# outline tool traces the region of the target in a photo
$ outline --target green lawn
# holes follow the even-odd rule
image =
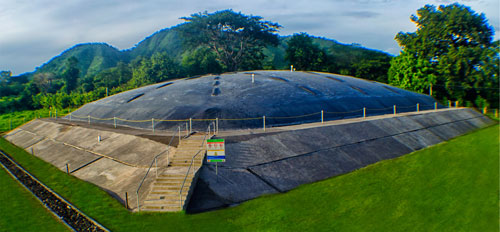
[[[0,200],[1,204],[0,211],[0,231],[71,231],[63,224],[45,208],[42,205],[34,196],[19,183],[12,178],[4,169],[0,167],[0,184],[1,188],[0,195]]]
[[[60,109],[56,111],[55,109],[49,110],[51,109],[28,110],[22,111],[18,111],[10,113],[0,114],[0,132],[8,131],[21,125],[33,119],[43,117],[53,117],[57,114],[58,117],[62,117],[72,111],[72,109]]]
[[[0,139],[0,148],[11,154],[15,159],[47,185],[72,202],[83,211],[113,231],[364,231],[499,231],[499,126],[496,125],[396,159],[379,162],[351,173],[323,181],[302,186],[287,193],[266,196],[246,202],[235,207],[204,213],[192,215],[181,213],[130,213],[114,200],[101,190],[93,185],[67,175],[57,169]],[[0,215],[0,224],[5,223],[3,215]]]

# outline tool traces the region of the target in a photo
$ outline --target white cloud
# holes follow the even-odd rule
[[[44,0],[31,1],[23,0],[2,0],[0,12],[0,70],[12,70],[15,74],[30,71],[77,43],[96,42],[105,42],[120,49],[128,49],[151,34],[163,28],[174,26],[183,22],[179,18],[194,13],[206,11],[211,12],[218,10],[231,9],[247,14],[260,15],[266,20],[277,22],[284,26],[280,34],[287,35],[299,32],[306,32],[313,35],[330,38],[345,43],[359,43],[366,47],[385,51],[395,55],[400,51],[393,37],[400,31],[414,31],[415,27],[409,20],[410,15],[415,13],[417,9],[427,4],[448,4],[447,0],[320,0],[313,1],[307,0],[288,1],[284,0],[267,0],[239,1],[217,0],[213,1],[191,0],[173,0],[167,1],[157,0],[147,1],[125,0],[74,0],[70,1]],[[468,5],[477,12],[484,12],[497,32],[496,38],[498,39],[499,17],[499,0],[463,0],[458,2]]]

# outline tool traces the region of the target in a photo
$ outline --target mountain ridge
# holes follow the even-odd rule
[[[148,36],[130,48],[121,50],[105,42],[93,43],[83,43],[77,44],[63,51],[38,67],[32,72],[25,73],[20,75],[25,75],[32,76],[37,73],[50,72],[60,76],[65,67],[65,60],[73,56],[78,60],[78,67],[80,70],[80,77],[91,77],[108,68],[116,67],[119,62],[129,63],[135,59],[142,58],[147,58],[158,52],[166,52],[173,59],[180,63],[184,55],[188,49],[184,48],[182,39],[178,31],[184,24],[180,24],[169,28],[165,28],[157,31]],[[332,39],[322,37],[318,37],[311,35],[314,41],[320,48],[324,49],[330,54],[335,54],[338,50],[349,53],[370,53],[379,56],[389,58],[393,56],[385,52],[368,48],[355,44],[344,44]],[[275,47],[268,47],[263,50],[266,57],[264,60],[264,66],[273,69],[286,69],[288,65],[285,59],[286,42],[294,35],[288,35],[284,36],[279,36],[280,44]]]

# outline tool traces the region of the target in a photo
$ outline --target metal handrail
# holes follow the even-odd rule
[[[152,167],[153,163],[155,164],[156,177],[158,177],[158,173],[157,158],[166,152],[167,154],[167,167],[169,164],[169,154],[170,148],[174,138],[175,138],[177,133],[179,134],[179,145],[180,143],[180,135],[181,137],[180,130],[180,126],[179,126],[177,131],[173,134],[171,139],[168,145],[166,150],[162,152],[155,156],[150,165],[145,175],[142,179],[136,191],[137,199],[137,205],[138,211],[140,211],[139,194],[139,192]]]
[[[207,132],[204,137],[203,140],[200,150],[193,156],[191,162],[189,166],[182,184],[179,193],[179,204],[182,211],[182,195],[183,189],[185,185],[186,181],[192,166],[196,157],[203,149],[207,135],[210,135],[210,128],[213,123],[213,122],[209,124],[206,132]],[[194,167],[193,170],[193,178],[195,173],[194,172]],[[214,126],[214,135],[215,133],[215,124]]]

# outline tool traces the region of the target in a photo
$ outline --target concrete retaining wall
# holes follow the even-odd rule
[[[401,116],[361,120],[344,124],[330,125],[321,125],[314,128],[287,130],[280,132],[227,136],[221,137],[226,140],[226,162],[218,165],[218,176],[215,175],[215,165],[211,163],[205,163],[201,170],[199,179],[188,209],[192,213],[239,203],[266,194],[288,191],[302,184],[314,182],[349,172],[377,162],[382,160],[394,158],[447,140],[493,123],[490,119],[471,109],[462,108],[430,111]]]
[[[127,191],[129,198],[129,205],[132,210],[136,207],[136,191],[139,183],[147,172],[149,166],[156,155],[167,149],[167,145],[137,136],[109,131],[78,126],[67,123],[60,123],[39,119],[28,123],[8,133],[4,137],[11,142],[49,163],[66,172],[66,167],[68,163],[70,174],[101,187],[125,205],[125,194]],[[154,180],[154,166],[141,191],[141,199],[146,197],[151,184]],[[166,157],[162,156],[158,161],[158,167],[166,166]],[[172,146],[171,153],[176,150]],[[101,136],[101,141],[98,141],[98,136]]]

